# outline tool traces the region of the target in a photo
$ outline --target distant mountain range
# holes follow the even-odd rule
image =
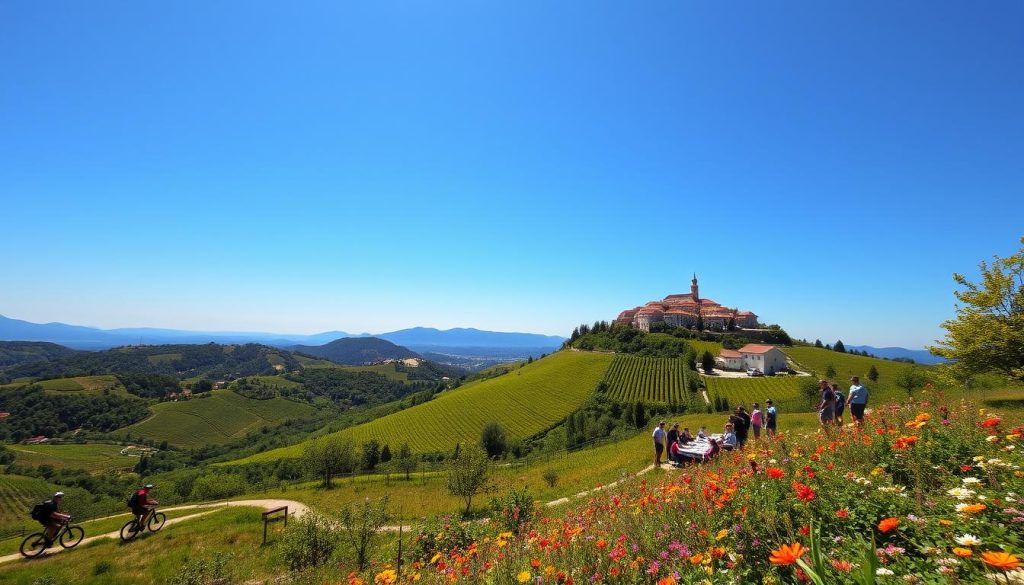
[[[208,332],[155,328],[133,328],[105,329],[60,323],[37,324],[0,315],[0,340],[52,342],[76,349],[97,350],[126,345],[226,343],[257,343],[279,347],[298,345],[316,346],[326,344],[341,338],[372,337],[367,333],[353,334],[340,331],[331,331],[309,335],[301,335],[264,332]],[[444,347],[446,353],[465,348],[499,348],[505,353],[513,353],[522,357],[548,352],[559,347],[565,339],[561,337],[527,333],[495,332],[468,328],[442,329],[415,327],[372,336],[418,351],[431,351]]]
[[[917,350],[900,347],[885,347],[881,348],[865,345],[845,345],[849,349],[855,349],[859,351],[865,351],[877,357],[890,359],[901,358],[907,358],[911,359],[916,363],[931,365],[943,363],[947,361],[943,358],[932,355],[926,350]]]

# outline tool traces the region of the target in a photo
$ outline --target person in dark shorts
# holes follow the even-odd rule
[[[858,427],[863,424],[865,408],[868,400],[869,392],[867,388],[861,384],[858,376],[851,377],[851,383],[846,403],[850,408],[851,415]]]
[[[60,509],[64,496],[63,492],[58,491],[49,499],[44,501],[39,507],[40,509],[38,514],[33,513],[33,518],[36,520],[45,528],[44,533],[46,540],[46,545],[50,546],[54,539],[63,522],[69,519],[70,515],[61,512]]]
[[[765,428],[767,437],[774,437],[777,430],[777,410],[771,399],[766,401],[765,422]]]
[[[828,381],[823,379],[819,381],[819,389],[821,393],[821,400],[817,408],[820,423],[826,431],[833,425],[835,410],[835,395]]]
[[[843,426],[843,414],[846,406],[845,399],[839,388],[838,383],[832,383],[831,388],[835,396],[835,421],[837,426]]]

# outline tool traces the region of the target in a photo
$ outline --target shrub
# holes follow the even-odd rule
[[[293,523],[286,529],[278,546],[284,562],[291,571],[300,571],[309,568],[322,566],[332,559],[339,541],[338,529],[324,517],[310,513]]]
[[[511,490],[502,497],[492,499],[490,505],[494,520],[501,523],[505,529],[516,534],[520,534],[525,526],[529,524],[532,519],[534,508],[534,501],[531,495],[525,488]]]
[[[558,473],[554,469],[548,468],[543,473],[542,477],[547,485],[552,488],[556,485],[559,478]]]

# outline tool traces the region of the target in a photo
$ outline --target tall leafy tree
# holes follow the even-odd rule
[[[462,450],[458,457],[450,461],[448,467],[448,480],[447,485],[449,493],[454,496],[464,498],[466,505],[464,514],[468,516],[470,512],[473,497],[485,489],[489,478],[489,460],[486,453],[480,448],[472,446]]]
[[[945,369],[958,380],[966,380],[979,373],[997,372],[1015,380],[1024,381],[1024,237],[1021,237],[1022,247],[1014,254],[1006,258],[994,257],[991,263],[983,261],[979,264],[980,282],[974,283],[961,273],[954,273],[953,279],[961,289],[954,293],[959,302],[956,306],[956,317],[941,324],[948,331],[941,343],[928,349],[934,354],[953,361]]]
[[[834,351],[844,353],[846,352],[845,346],[841,340],[837,340],[837,341],[833,347]]]
[[[879,377],[879,373],[875,365],[872,365],[867,375],[868,379],[872,382],[877,382]]]

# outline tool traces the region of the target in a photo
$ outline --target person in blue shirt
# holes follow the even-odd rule
[[[726,423],[724,434],[722,440],[722,447],[726,450],[732,450],[738,446],[738,441],[737,436],[734,430],[734,423]]]
[[[858,375],[851,378],[852,385],[850,387],[846,403],[850,408],[851,415],[858,426],[863,424],[865,408],[868,400],[869,392],[867,388],[861,384]]]
[[[777,410],[771,399],[766,400],[765,427],[767,437],[774,438],[777,430]]]

